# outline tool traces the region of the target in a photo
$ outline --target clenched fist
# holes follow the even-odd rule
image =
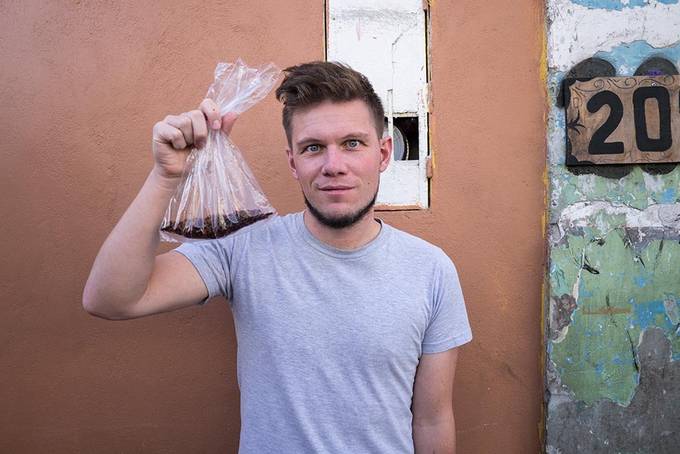
[[[176,115],[167,115],[164,120],[154,124],[152,146],[155,172],[168,179],[178,179],[182,176],[185,166],[187,157],[193,148],[200,148],[205,144],[209,129],[222,130],[225,134],[229,134],[237,117],[235,113],[229,113],[221,117],[218,106],[212,99],[204,99],[198,109]]]

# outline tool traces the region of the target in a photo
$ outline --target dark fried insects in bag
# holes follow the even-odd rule
[[[244,227],[271,216],[273,212],[249,211],[239,211],[229,216],[217,216],[217,226],[213,225],[212,217],[206,217],[201,221],[196,220],[186,221],[181,221],[174,225],[163,226],[161,230],[171,233],[177,234],[187,238],[198,239],[213,239],[222,237],[234,232]],[[236,218],[236,221],[231,220]]]

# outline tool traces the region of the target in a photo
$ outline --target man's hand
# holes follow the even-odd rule
[[[200,148],[205,145],[209,129],[216,130],[222,130],[225,134],[229,134],[237,117],[235,113],[229,113],[221,118],[218,106],[212,99],[204,99],[198,109],[176,115],[167,115],[163,121],[156,123],[153,129],[153,142],[154,171],[160,176],[172,180],[178,180],[182,175],[185,168],[186,160],[192,148]]]

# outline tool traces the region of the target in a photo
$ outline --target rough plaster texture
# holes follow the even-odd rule
[[[459,449],[464,453],[531,453],[539,450],[540,407],[536,403],[542,399],[540,373],[540,316],[536,298],[542,290],[544,245],[540,216],[544,209],[544,189],[541,176],[545,168],[544,111],[544,87],[540,78],[543,17],[542,5],[532,1],[494,3],[467,1],[432,1],[432,105],[431,129],[434,158],[434,177],[431,182],[431,208],[430,212],[407,214],[410,219],[422,219],[414,231],[434,241],[451,245],[450,250],[461,272],[475,337],[464,353],[470,360],[462,362],[457,377],[456,402],[471,398],[470,406],[457,413]]]
[[[549,275],[546,299],[547,391],[546,451],[550,453],[590,452],[673,453],[680,442],[680,433],[671,429],[680,416],[675,404],[680,397],[677,386],[668,386],[679,379],[676,362],[680,357],[679,311],[680,279],[677,266],[680,237],[678,183],[680,173],[677,166],[665,166],[660,173],[653,166],[620,166],[610,173],[596,169],[574,170],[565,168],[564,110],[557,106],[557,95],[564,75],[579,62],[592,56],[609,62],[618,75],[633,75],[648,58],[664,58],[677,67],[680,60],[676,29],[680,19],[680,5],[673,1],[623,2],[555,0],[548,2],[548,88],[550,107],[548,119],[549,203]],[[653,363],[643,358],[650,348],[659,354]]]
[[[83,285],[99,246],[139,189],[151,166],[149,144],[152,125],[167,114],[195,107],[206,91],[216,62],[242,57],[251,64],[273,61],[281,66],[323,57],[323,2],[297,1],[235,2],[4,2],[0,22],[2,152],[7,175],[2,180],[3,241],[2,294],[5,311],[0,326],[0,453],[138,452],[153,453],[236,452],[239,424],[233,327],[227,305],[218,299],[203,307],[126,322],[101,321],[84,313],[80,301]],[[461,351],[455,392],[459,453],[538,452],[542,388],[540,372],[540,301],[543,253],[540,216],[543,209],[544,130],[543,125],[544,88],[539,77],[542,19],[541,5],[527,0],[508,2],[505,8],[469,0],[432,2],[432,62],[433,102],[431,138],[435,158],[430,210],[380,213],[388,222],[440,245],[458,264],[476,340]],[[280,126],[280,109],[272,96],[240,118],[233,135],[266,193],[282,214],[304,206],[284,160],[285,139]]]

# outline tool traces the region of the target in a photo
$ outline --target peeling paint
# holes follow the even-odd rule
[[[571,322],[571,317],[574,311],[577,307],[576,299],[571,294],[564,294],[559,297],[551,297],[550,306],[550,321],[549,325],[550,329],[550,336],[553,342],[560,343],[566,336],[568,331],[568,327]]]
[[[573,3],[593,9],[621,10],[625,8],[633,8],[646,6],[654,3],[671,4],[678,3],[678,0],[573,0]]]
[[[643,250],[637,251],[631,245],[625,229],[619,228],[602,237],[587,237],[569,234],[565,242],[551,250],[551,270],[560,269],[559,273],[551,272],[550,287],[553,294],[562,294],[561,301],[568,301],[568,295],[575,295],[576,308],[571,315],[571,321],[565,334],[552,343],[550,357],[563,382],[578,400],[591,403],[604,397],[625,406],[629,402],[637,385],[638,374],[634,363],[635,347],[640,333],[651,326],[661,328],[671,341],[675,352],[680,352],[680,338],[676,335],[677,325],[673,319],[678,309],[668,301],[675,303],[680,292],[680,268],[675,257],[680,256],[680,244],[676,241],[657,240],[649,242]],[[585,265],[597,270],[598,274],[583,272]],[[555,325],[560,330],[564,330],[564,318]],[[570,286],[571,282],[578,283],[578,290]]]
[[[670,342],[660,328],[650,328],[641,333],[637,356],[640,369],[640,383],[629,406],[621,406],[609,400],[599,400],[588,405],[571,399],[554,370],[548,370],[549,384],[555,397],[549,403],[547,426],[546,452],[559,452],[564,454],[589,453],[676,453],[680,444],[680,413],[677,408],[677,403],[680,399],[680,362],[670,360],[671,349]]]
[[[617,75],[633,75],[638,67],[646,60],[653,57],[661,57],[677,64],[680,60],[680,36],[675,32],[670,30],[666,30],[669,36],[668,40],[673,42],[665,46],[661,47],[654,46],[643,40],[633,40],[623,42],[606,51],[602,50],[598,51],[594,56],[605,60],[611,63],[615,67]],[[680,9],[673,14],[680,16]]]
[[[642,210],[623,204],[604,201],[588,201],[575,203],[563,209],[557,222],[560,236],[551,239],[554,244],[559,243],[568,232],[582,231],[586,229],[594,236],[605,236],[611,231],[618,228],[640,229],[641,233],[648,228],[658,228],[667,231],[668,238],[680,238],[680,204],[653,204]]]
[[[680,308],[679,304],[674,295],[666,295],[663,302],[665,312],[670,321],[672,325],[678,326],[680,323]]]
[[[675,71],[680,62],[680,5],[677,0],[547,0],[547,90],[550,98],[548,116],[548,215],[549,273],[546,289],[548,309],[546,349],[546,381],[547,393],[546,452],[657,453],[678,452],[680,437],[680,317],[680,166],[627,166],[566,168],[564,109],[556,104],[565,75],[582,61],[594,57],[621,77],[663,66],[665,72]]]
[[[564,166],[565,153],[564,110],[556,105],[557,95],[566,71],[576,64],[572,64],[563,71],[551,66],[548,81],[548,92],[552,95],[551,108],[548,115],[548,154],[550,186],[549,200],[550,206],[550,223],[554,223],[561,210],[574,203],[590,200],[598,200],[627,205],[642,210],[651,204],[657,203],[661,204],[678,203],[678,194],[677,190],[680,186],[680,171],[676,165],[661,175],[652,175],[653,167],[629,166],[618,166],[614,168],[624,170],[622,177],[612,178],[601,178],[596,175],[576,175]],[[595,56],[611,63],[615,68],[618,75],[633,74],[644,61],[652,57],[663,57],[677,66],[680,62],[680,41],[662,49],[656,48],[646,42],[637,40],[619,44],[610,50],[597,52]],[[674,14],[680,19],[680,10]],[[676,36],[671,29],[667,34]]]
[[[670,46],[677,42],[680,38],[676,32],[680,26],[680,4],[667,4],[652,0],[645,6],[618,10],[602,9],[594,9],[566,0],[553,0],[548,2],[548,10],[549,32],[548,36],[549,56],[549,67],[559,71],[566,71],[580,61],[593,56],[599,51],[608,51],[622,43],[640,40],[645,41],[655,48],[662,48]]]

